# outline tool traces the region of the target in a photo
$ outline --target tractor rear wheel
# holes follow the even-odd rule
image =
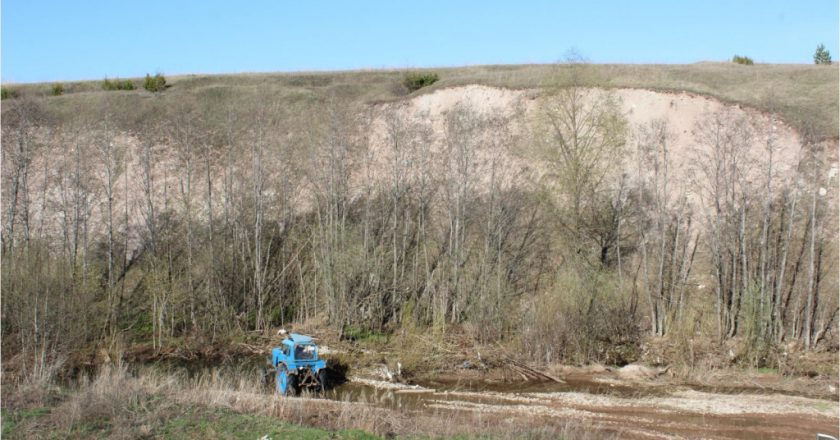
[[[298,376],[295,374],[288,374],[288,383],[286,395],[295,396],[299,393],[298,381]]]
[[[317,377],[318,385],[318,390],[322,392],[327,390],[328,386],[328,379],[327,372],[326,368],[322,368],[322,369],[318,371]]]

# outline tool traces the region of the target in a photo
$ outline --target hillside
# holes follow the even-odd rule
[[[538,65],[435,69],[442,80],[409,94],[398,71],[190,76],[171,78],[164,93],[100,90],[98,81],[66,84],[63,96],[43,96],[49,85],[18,85],[17,97],[3,102],[4,307],[6,331],[20,336],[10,353],[45,340],[31,325],[59,313],[79,313],[87,318],[50,329],[50,346],[83,349],[114,337],[128,344],[149,340],[158,350],[188,335],[230,334],[316,320],[341,335],[372,331],[390,334],[400,328],[463,327],[478,344],[508,339],[526,357],[539,362],[632,362],[650,355],[643,342],[648,334],[675,342],[696,331],[705,338],[740,341],[739,363],[781,366],[776,345],[794,340],[810,349],[836,349],[836,233],[838,76],[835,67],[705,64],[684,66]]]

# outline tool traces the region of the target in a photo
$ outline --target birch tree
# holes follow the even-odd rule
[[[547,167],[539,180],[544,189],[550,191],[556,210],[555,217],[563,233],[568,239],[575,255],[586,257],[588,245],[596,244],[601,252],[600,234],[587,234],[587,218],[597,217],[609,187],[609,180],[619,168],[624,152],[627,122],[621,111],[619,99],[612,92],[595,90],[576,85],[554,89],[542,99],[532,129],[533,149]]]

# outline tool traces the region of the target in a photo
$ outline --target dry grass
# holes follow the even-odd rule
[[[78,392],[74,393],[51,413],[51,420],[60,431],[70,432],[73,427],[80,424],[95,423],[105,420],[110,420],[113,427],[125,427],[131,425],[131,419],[134,414],[133,409],[139,407],[146,398],[148,391],[145,384],[130,377],[124,367],[105,367],[90,384],[84,381],[80,384]],[[130,437],[130,433],[118,433],[116,437]]]
[[[810,125],[824,138],[838,138],[838,66],[770,65],[741,66],[730,63],[698,63],[687,65],[591,65],[586,68],[584,81],[591,85],[612,88],[637,88],[708,95],[728,103],[741,104],[767,111],[773,110],[781,114],[788,123],[800,130]],[[378,102],[399,99],[408,93],[401,84],[405,72],[401,70],[369,70],[365,71],[273,73],[223,75],[185,75],[168,78],[169,89],[159,97],[141,90],[109,92],[101,91],[101,80],[65,83],[65,95],[47,98],[53,107],[66,117],[79,111],[91,111],[106,101],[124,113],[136,112],[146,106],[161,109],[172,108],[189,95],[211,107],[241,106],[258,95],[262,99],[279,101],[284,107],[297,106],[335,96],[359,102]],[[430,93],[443,88],[471,84],[522,89],[561,85],[570,81],[568,65],[496,65],[432,69],[440,76],[441,80],[412,94]],[[49,96],[51,83],[11,86],[23,94]]]
[[[28,438],[33,436],[133,438],[156,435],[165,431],[164,426],[184,415],[186,408],[222,409],[246,416],[263,416],[292,424],[325,429],[329,431],[360,430],[383,437],[460,438],[611,438],[615,435],[569,420],[562,421],[540,416],[526,417],[501,417],[497,414],[485,414],[468,411],[438,410],[396,410],[376,406],[374,402],[345,402],[322,399],[306,395],[296,398],[283,398],[266,390],[258,381],[232,374],[212,373],[189,378],[185,375],[164,373],[147,368],[133,373],[123,366],[104,367],[91,381],[82,380],[69,395],[44,411],[45,416],[23,420],[8,434],[13,438]],[[33,409],[11,406],[4,402],[5,412]],[[31,391],[17,387],[12,394]]]
[[[65,365],[66,359],[62,356],[29,356],[19,353],[18,355],[4,358],[2,397],[3,406],[32,407],[40,407],[48,405],[54,402],[59,394],[60,390],[54,383],[58,374]],[[15,391],[10,393],[10,389]]]

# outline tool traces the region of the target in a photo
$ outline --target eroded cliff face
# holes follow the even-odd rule
[[[108,141],[98,129],[74,130],[71,126],[39,132],[41,148],[34,150],[28,169],[28,223],[33,235],[60,237],[80,199],[89,237],[101,236],[106,230],[108,206],[108,173],[102,145],[109,142],[115,151],[111,185],[113,221],[133,235],[136,242],[152,207],[156,212],[192,210],[195,221],[206,219],[211,196],[215,219],[227,210],[244,208],[233,199],[249,198],[254,173],[262,173],[267,219],[289,210],[300,213],[311,210],[320,196],[335,190],[325,183],[330,172],[346,173],[348,182],[341,189],[351,199],[387,190],[400,182],[441,181],[459,165],[470,174],[470,189],[480,195],[493,185],[505,188],[534,184],[546,167],[528,146],[534,133],[532,121],[540,116],[547,98],[534,89],[517,90],[474,85],[442,89],[401,101],[352,108],[360,115],[348,115],[338,127],[330,128],[329,115],[321,115],[324,128],[321,139],[308,128],[285,123],[275,131],[269,126],[261,127],[263,138],[255,139],[253,125],[237,131],[241,138],[221,137],[221,143],[234,138],[237,145],[208,146],[200,135],[192,145],[176,145],[170,141],[153,142],[130,133],[114,132]],[[774,185],[790,185],[801,154],[801,137],[777,116],[701,96],[636,89],[591,90],[587,94],[613,93],[628,124],[623,156],[614,158],[618,170],[637,178],[641,168],[636,156],[639,128],[661,120],[668,125],[669,177],[673,188],[682,188],[696,205],[702,203],[696,193],[697,166],[708,160],[712,147],[697,134],[703,121],[717,115],[748,125],[753,134],[743,155],[748,183],[758,188],[766,177],[768,138],[772,138]],[[825,157],[830,178],[836,179],[836,141],[828,141]],[[11,207],[8,181],[4,190],[4,207]],[[3,169],[7,182],[12,172],[8,159]],[[460,123],[451,115],[461,112]],[[834,194],[834,186],[828,186],[826,192]],[[73,188],[82,185],[83,195]]]
[[[714,99],[696,95],[667,93],[636,89],[620,89],[610,90],[590,89],[582,92],[591,95],[611,93],[616,97],[627,123],[625,155],[619,159],[625,172],[636,174],[638,165],[634,157],[639,143],[639,128],[658,120],[666,123],[670,134],[667,145],[672,163],[671,176],[676,187],[687,183],[692,169],[702,157],[710,155],[712,146],[705,143],[700,132],[702,123],[715,115],[750,126],[752,135],[745,149],[743,159],[750,162],[749,168],[759,174],[749,176],[752,180],[759,178],[768,153],[767,146],[768,138],[772,138],[774,172],[782,180],[790,178],[792,170],[799,160],[801,141],[799,135],[776,115],[765,114],[750,108],[722,103]],[[370,148],[376,151],[375,158],[387,158],[393,148],[389,147],[388,119],[394,112],[402,118],[423,121],[430,129],[431,152],[442,153],[447,150],[447,114],[464,109],[477,119],[488,121],[485,125],[492,132],[475,144],[480,150],[492,149],[494,142],[503,144],[497,153],[507,172],[526,169],[540,171],[539,158],[534,158],[528,148],[533,133],[531,124],[543,111],[546,100],[557,99],[542,96],[534,90],[514,90],[472,85],[440,90],[399,103],[379,105],[371,132]],[[489,161],[488,151],[478,151],[475,157],[482,163]]]

